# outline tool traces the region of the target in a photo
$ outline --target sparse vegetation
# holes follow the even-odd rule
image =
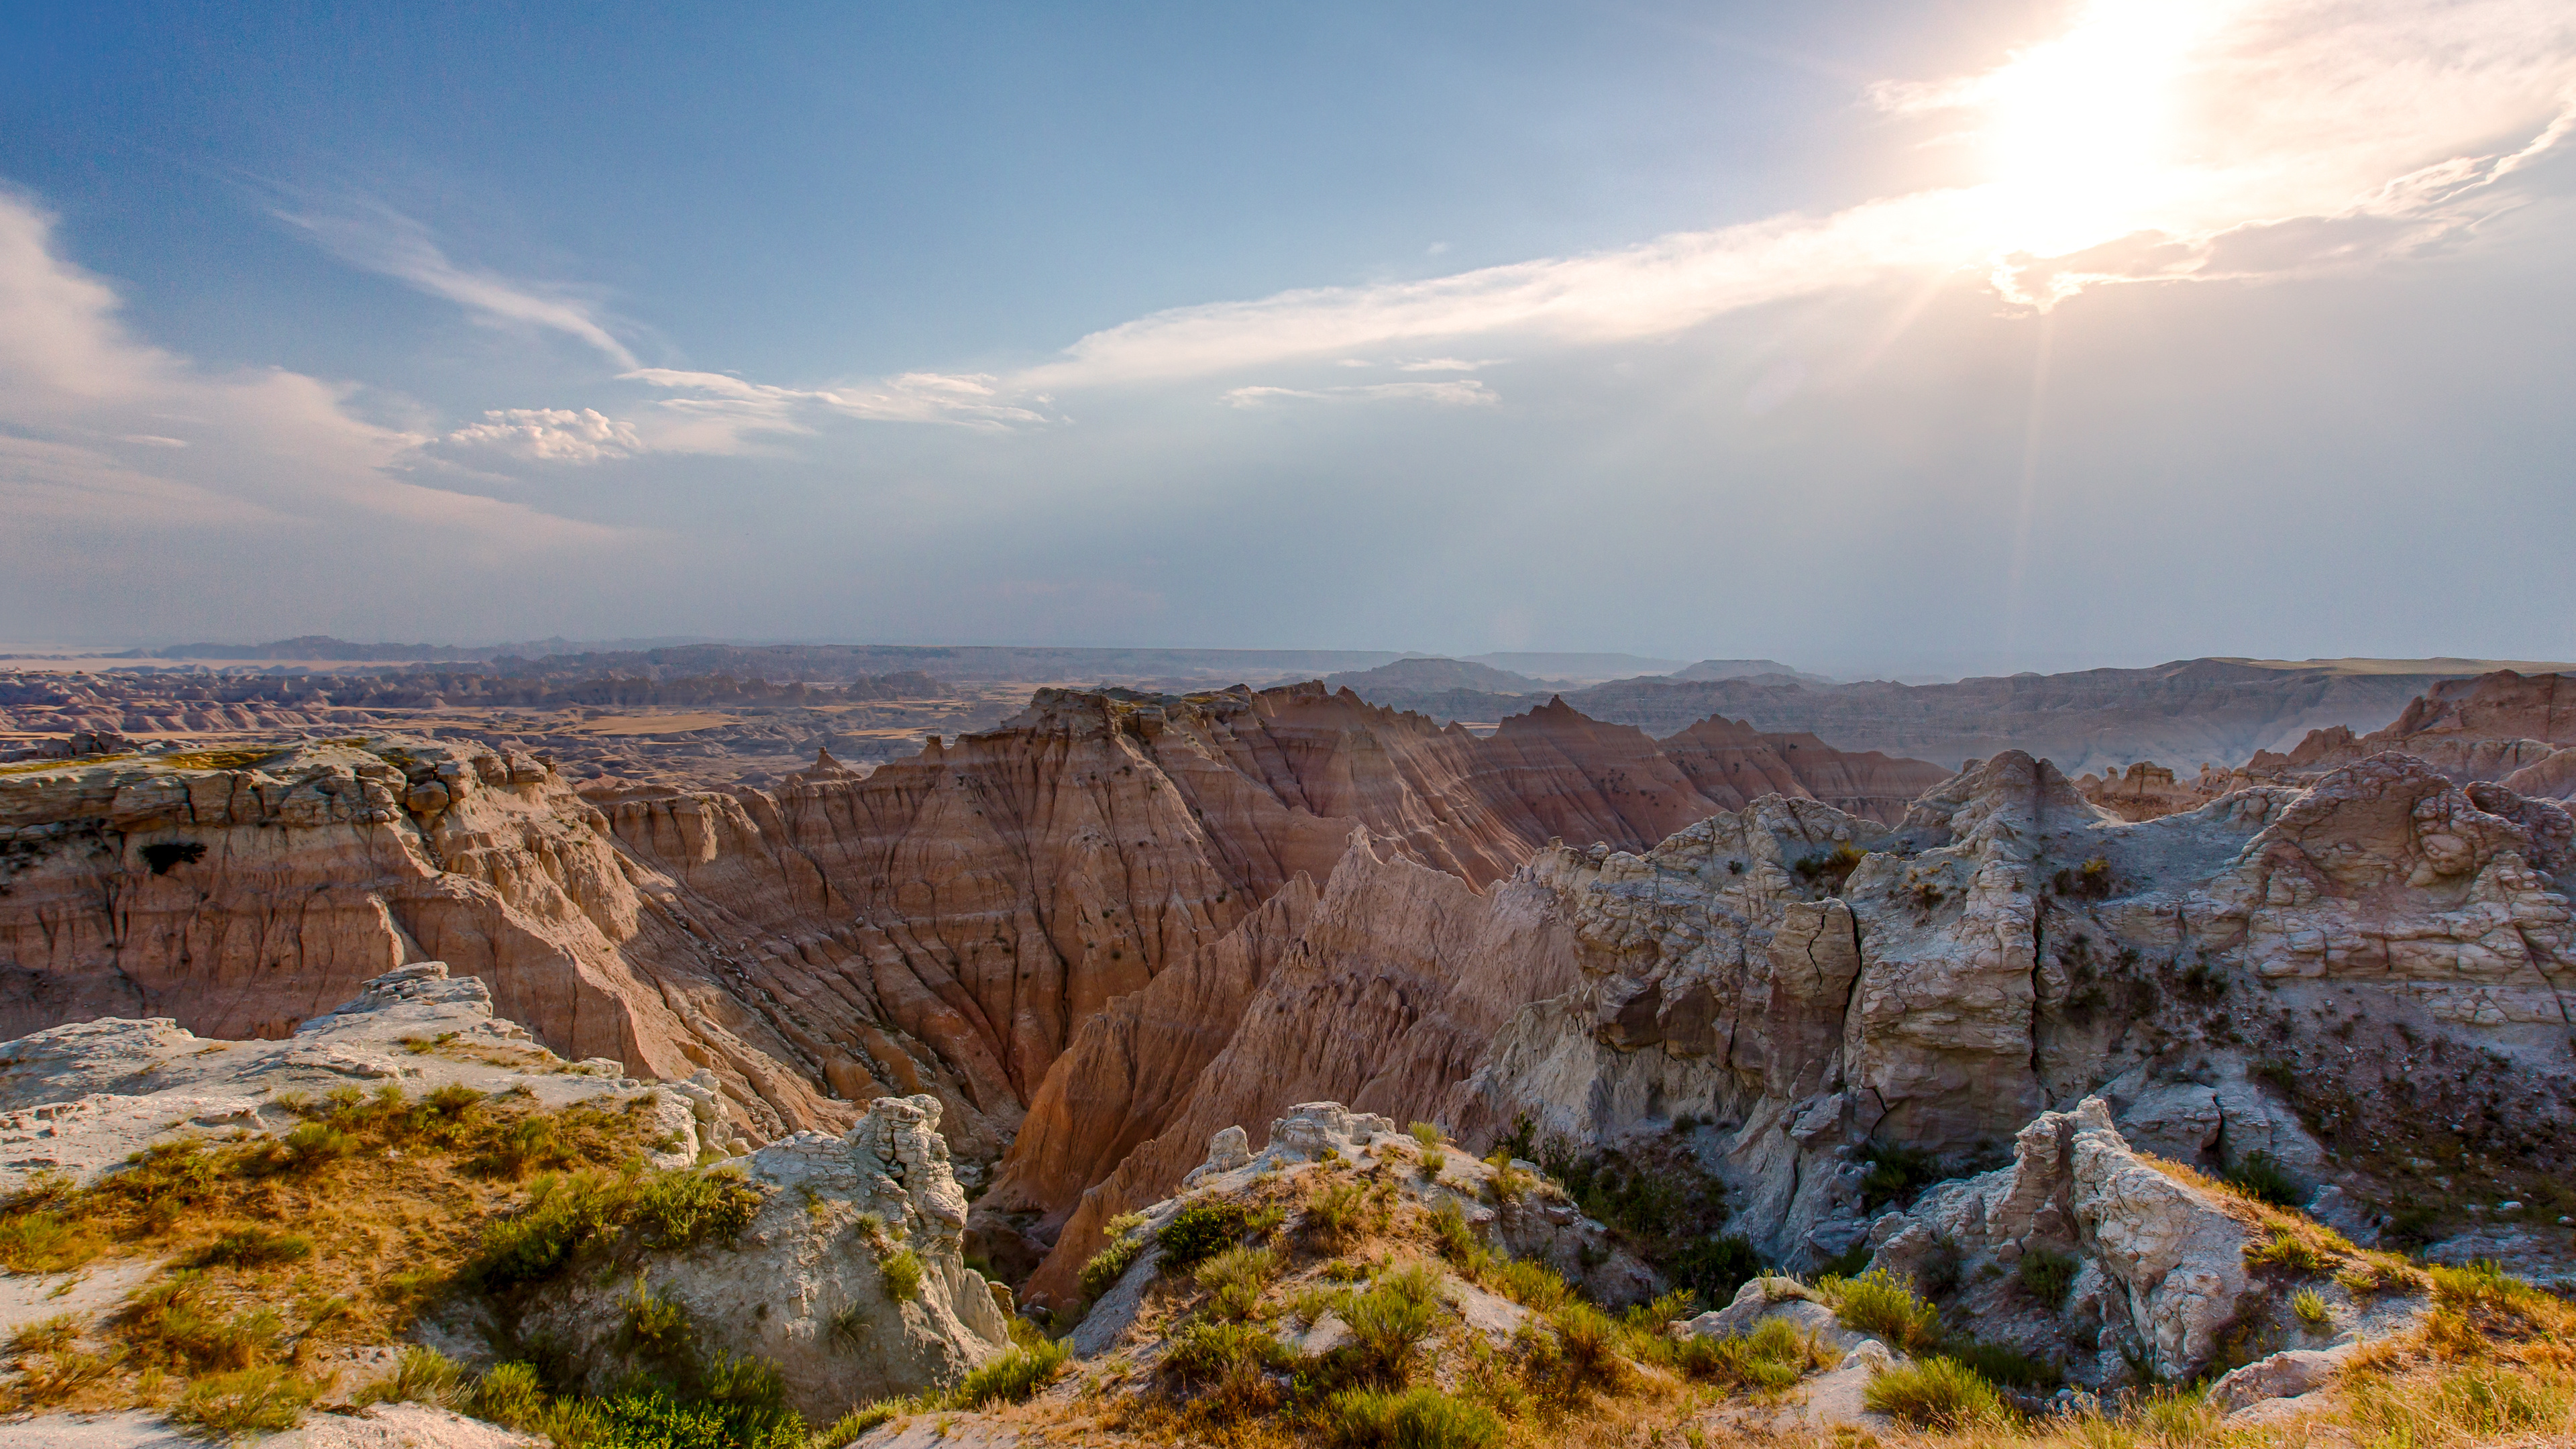
[[[2044,1249],[2026,1251],[2014,1268],[2019,1285],[2034,1298],[2054,1311],[2062,1308],[2080,1266],[2073,1256]]]
[[[1959,1431],[1990,1424],[2000,1425],[2006,1413],[1996,1388],[1974,1370],[1952,1359],[1935,1357],[1893,1367],[1878,1373],[1864,1389],[1864,1407],[1919,1428]]]
[[[1196,1202],[1182,1208],[1155,1234],[1164,1270],[1175,1271],[1190,1268],[1200,1261],[1237,1244],[1250,1230],[1250,1213],[1243,1205],[1228,1200]]]
[[[2307,1196],[2303,1187],[2276,1158],[2266,1152],[2257,1151],[2245,1155],[2225,1174],[2224,1181],[2243,1195],[2277,1207],[2297,1208]]]
[[[887,1297],[897,1303],[909,1302],[919,1298],[924,1270],[918,1257],[910,1248],[896,1249],[879,1260],[878,1266]]]
[[[1941,1326],[1938,1311],[1904,1280],[1883,1268],[1849,1279],[1825,1278],[1818,1281],[1815,1289],[1836,1312],[1837,1319],[1847,1327],[1879,1337],[1893,1347],[1909,1353],[1927,1350],[1941,1342]]]

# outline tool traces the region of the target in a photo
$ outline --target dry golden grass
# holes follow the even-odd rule
[[[0,1210],[0,1229],[41,1216],[100,1256],[160,1259],[166,1266],[98,1329],[106,1345],[95,1357],[74,1349],[22,1356],[17,1376],[0,1383],[0,1403],[100,1408],[154,1401],[187,1376],[275,1367],[294,1371],[335,1349],[394,1342],[423,1302],[442,1290],[479,1249],[485,1228],[527,1201],[534,1173],[640,1161],[640,1117],[585,1105],[543,1113],[519,1097],[486,1098],[451,1090],[425,1100],[346,1093],[304,1108],[312,1118],[283,1140],[241,1132],[220,1141],[185,1140],[161,1145],[85,1190],[45,1183]]]

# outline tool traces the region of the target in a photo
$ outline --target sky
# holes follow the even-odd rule
[[[865,642],[1626,651],[1673,658],[1768,657],[1839,671],[1964,658],[2060,667],[2224,655],[2576,656],[2576,11],[2559,0],[1817,0],[1788,5],[138,5],[0,9],[0,642],[91,646],[328,634],[411,641],[678,636]]]

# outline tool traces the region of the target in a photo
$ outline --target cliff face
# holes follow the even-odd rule
[[[168,1014],[208,1034],[281,1034],[384,969],[434,956],[488,981],[502,1009],[572,1056],[608,1055],[665,1076],[713,1069],[754,1137],[850,1124],[858,1103],[882,1095],[933,1095],[970,1175],[1002,1150],[1082,1024],[1181,965],[1196,964],[1302,875],[1316,891],[1362,828],[1384,856],[1446,875],[1472,898],[1556,836],[1636,850],[1721,807],[1642,734],[1553,707],[1512,721],[1487,740],[1310,686],[1186,698],[1044,691],[1018,720],[862,775],[823,760],[776,790],[603,792],[586,801],[533,755],[387,736],[275,749],[34,761],[0,775],[7,880],[0,882],[0,1027],[17,1032],[100,1015]],[[1163,1099],[1148,1091],[1114,1130],[1041,1131],[1023,1190],[1051,1214],[1162,1124]],[[1294,933],[1295,902],[1222,958],[1218,998],[1248,994],[1273,939]],[[1088,1059],[1058,1100],[1111,1100],[1119,1074]],[[1205,1057],[1144,1047],[1130,1080]],[[1833,772],[1833,752],[1817,750],[1808,773]],[[1796,769],[1764,776],[1802,790]]]
[[[1581,944],[1582,985],[1524,1009],[1444,1109],[1452,1126],[1488,1137],[1520,1120],[1572,1143],[1600,1142],[1692,1112],[1725,1133],[1716,1155],[1747,1197],[1746,1227],[1775,1255],[1829,1257],[1858,1239],[1865,1162],[1876,1145],[1965,1158],[1994,1146],[2034,1114],[2100,1091],[2156,1150],[2223,1166],[2256,1149],[2383,1204],[2406,1194],[2430,1151],[2395,1146],[2465,1130],[2481,1151],[2545,1176],[2576,1160],[2566,1109],[2576,1101],[2576,949],[2561,881],[2571,865],[2567,813],[2490,784],[2455,785],[2415,758],[2380,754],[2298,788],[2256,787],[2189,813],[2132,825],[2092,808],[2046,763],[2006,753],[1929,793],[1894,831],[1776,800],[1702,823],[1643,856],[1615,856],[1557,907]],[[1828,900],[1801,882],[1796,859],[1844,836],[1860,855]],[[2498,1055],[2514,1066],[2509,1081],[2484,1066]]]

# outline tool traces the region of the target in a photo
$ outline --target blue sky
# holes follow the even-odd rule
[[[1495,6],[13,7],[0,31],[0,641],[97,643],[305,633],[456,640],[682,634],[901,641],[1615,649],[1880,669],[1939,659],[2124,664],[2197,653],[2569,655],[2576,511],[2568,110],[2576,101],[2576,22],[2561,5],[2097,0],[2073,4]]]

